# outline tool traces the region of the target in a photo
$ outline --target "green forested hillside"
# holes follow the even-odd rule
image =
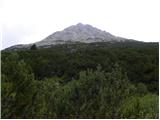
[[[115,43],[94,43],[86,44],[82,43],[58,45],[51,48],[39,48],[33,47],[29,50],[11,51],[2,51],[2,61],[1,88],[2,94],[1,101],[1,117],[4,118],[158,118],[159,108],[158,102],[159,100],[159,43],[127,42],[117,42]]]

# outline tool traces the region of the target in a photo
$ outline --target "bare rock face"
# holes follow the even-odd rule
[[[9,50],[29,49],[34,44],[38,47],[45,48],[47,48],[57,44],[74,43],[80,43],[78,42],[84,43],[101,42],[123,42],[129,40],[127,39],[115,36],[105,31],[103,31],[92,26],[87,24],[78,23],[77,25],[73,25],[67,28],[62,31],[58,31],[50,35],[44,39],[38,42],[34,43],[25,45],[21,44],[22,45],[17,45],[7,48]]]
[[[87,25],[80,23],[76,24],[78,25],[74,25],[67,28],[62,31],[59,31],[54,33],[43,40],[39,42],[35,43],[38,46],[58,44],[62,44],[68,42],[81,42],[88,43],[95,42],[99,42],[116,41],[122,41],[126,39],[118,37],[117,37],[109,33],[96,28],[91,26],[92,25]]]

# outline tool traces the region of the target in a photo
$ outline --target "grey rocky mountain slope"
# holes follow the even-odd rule
[[[24,49],[28,49],[32,46],[30,45],[36,44],[37,48],[38,47],[46,48],[57,44],[72,43],[80,42],[84,43],[101,42],[114,42],[129,41],[133,41],[131,40],[120,37],[115,36],[105,31],[103,31],[97,28],[91,26],[91,25],[79,23],[75,25],[73,25],[61,31],[58,31],[50,35],[44,39],[38,42],[30,44],[25,45],[21,44],[22,45],[16,45],[8,48],[6,49],[13,50]]]
[[[59,31],[54,33],[43,40],[39,42],[35,43],[38,46],[42,46],[47,45],[56,44],[60,43],[58,44],[69,42],[82,42],[87,43],[96,42],[100,42],[117,41],[122,41],[126,39],[118,37],[117,37],[109,33],[96,28],[91,26],[92,25],[85,24],[87,25],[83,24],[79,23],[79,24],[71,26],[67,28],[62,31]]]

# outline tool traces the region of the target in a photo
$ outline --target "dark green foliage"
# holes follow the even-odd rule
[[[3,51],[2,54],[2,105],[2,118],[77,118],[158,118],[158,106],[159,74],[158,51],[159,47],[157,43],[129,42],[120,43],[98,43],[84,44],[82,43],[58,45],[52,48],[44,49],[35,49],[19,51],[15,52],[11,51]]]
[[[33,73],[31,71],[30,67],[26,65],[27,64],[23,61],[18,61],[18,54],[14,53],[12,54],[10,54],[5,60],[5,64],[2,60],[2,67],[3,65],[2,72],[2,104],[2,109],[4,110],[2,113],[2,118],[26,118],[32,114],[32,100],[34,89],[33,83],[34,77]]]
[[[158,52],[159,48],[157,43],[151,43],[131,42],[125,43],[101,43],[83,44],[79,44],[71,45],[73,44],[58,45],[53,48],[45,49],[39,49],[32,51],[28,50],[24,51],[18,51],[18,53],[23,60],[32,67],[33,71],[35,75],[36,79],[42,80],[46,77],[50,77],[54,76],[63,77],[63,82],[69,81],[73,78],[77,78],[79,72],[85,70],[89,68],[95,70],[98,64],[101,64],[103,69],[110,72],[113,66],[116,61],[127,73],[129,80],[135,83],[140,82],[146,85],[148,90],[154,92],[158,91],[158,85],[157,83],[159,78],[158,59],[159,59]]]

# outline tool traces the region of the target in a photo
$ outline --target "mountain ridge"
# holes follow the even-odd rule
[[[133,40],[124,38],[113,35],[110,33],[99,29],[88,24],[85,24],[79,23],[75,25],[72,25],[66,28],[61,31],[54,32],[54,33],[48,36],[42,40],[34,43],[29,44],[20,44],[12,46],[6,49],[18,50],[19,49],[27,49],[29,48],[34,44],[38,47],[43,47],[44,45],[44,48],[52,46],[59,44],[72,43],[80,42],[84,43],[101,42],[118,42],[131,41],[135,41]]]

